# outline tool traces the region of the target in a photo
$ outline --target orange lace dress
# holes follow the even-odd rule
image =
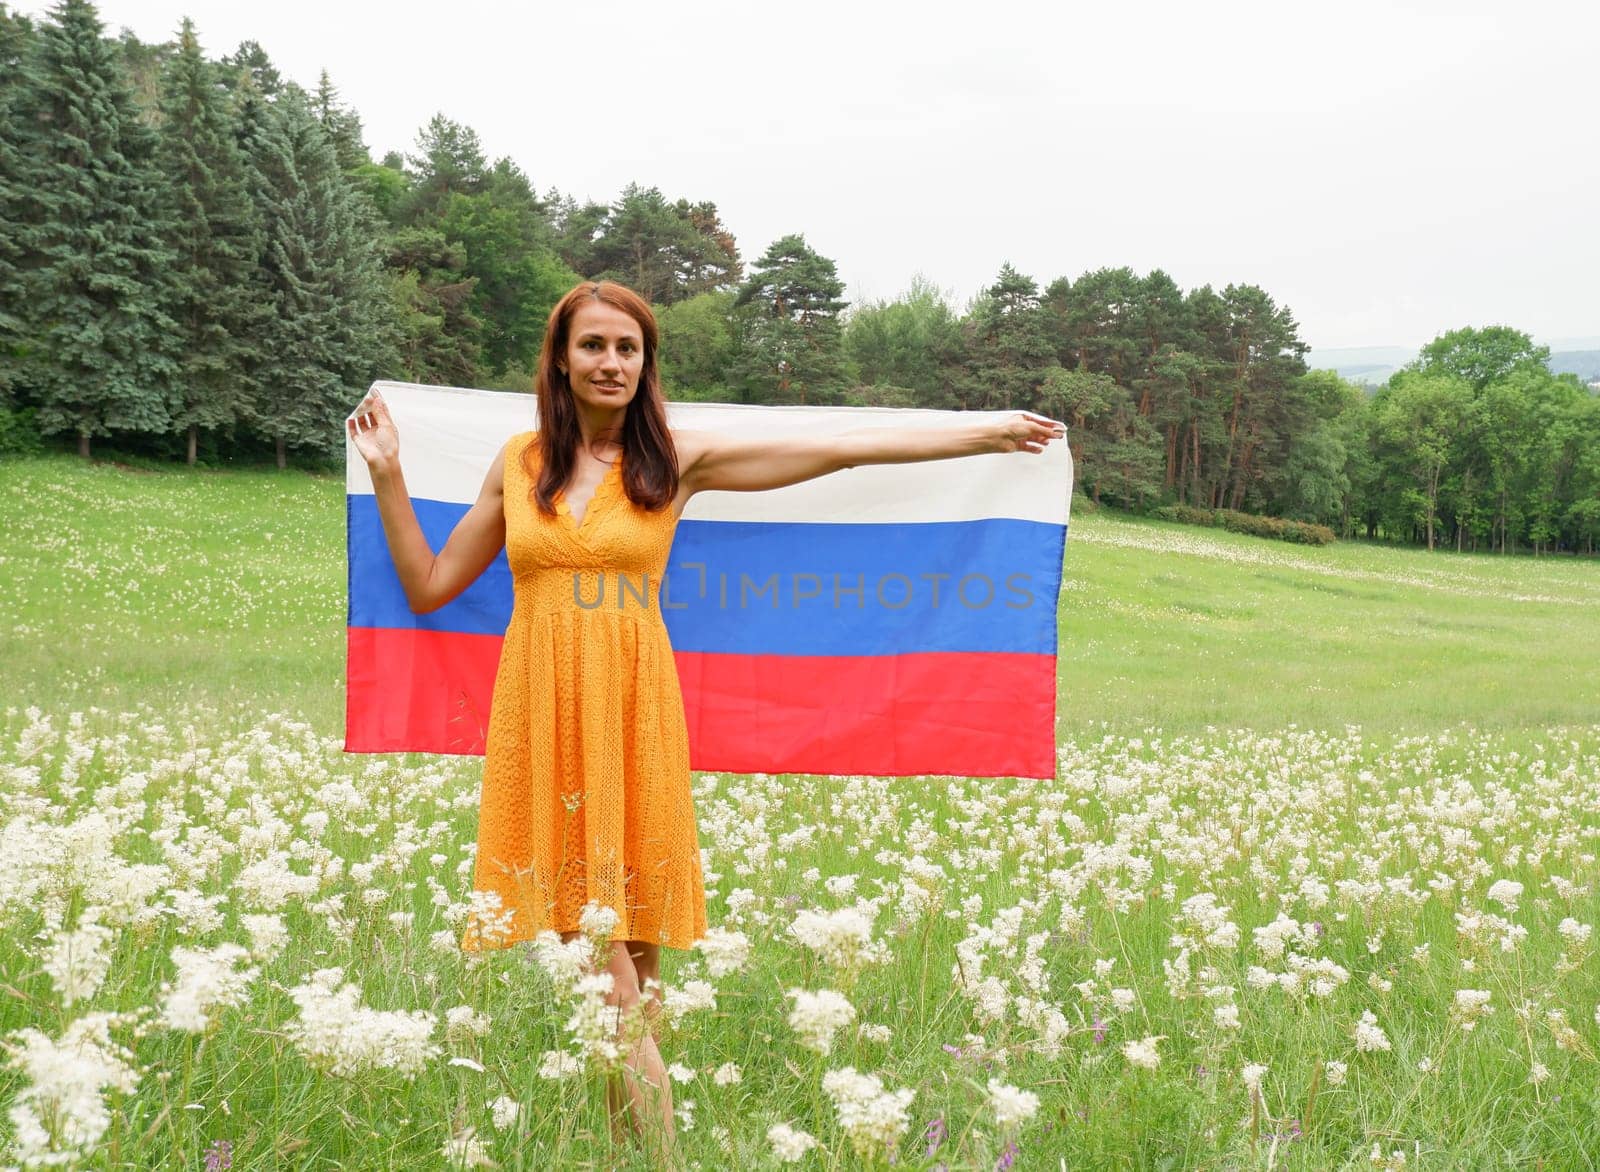
[[[474,888],[501,896],[502,920],[470,915],[460,946],[471,952],[528,939],[545,929],[573,931],[590,900],[618,912],[613,940],[636,940],[684,950],[704,935],[707,925],[702,873],[691,793],[687,729],[676,666],[658,601],[677,519],[670,507],[653,513],[630,502],[621,481],[621,458],[609,468],[578,524],[561,496],[555,517],[541,514],[531,497],[532,481],[523,466],[523,451],[535,438],[532,432],[513,437],[505,452],[504,498],[507,555],[514,582],[514,606],[499,661],[486,740]]]

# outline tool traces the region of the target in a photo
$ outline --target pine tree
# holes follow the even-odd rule
[[[738,296],[739,353],[729,380],[739,388],[745,401],[763,403],[837,403],[846,382],[839,317],[848,303],[842,299],[844,288],[833,261],[816,253],[798,233],[776,241],[753,267]]]
[[[281,76],[260,44],[252,39],[240,43],[235,53],[223,56],[220,60],[226,75],[236,78],[248,77],[253,84],[256,93],[267,99],[274,99],[283,88]]]
[[[274,312],[261,336],[262,361],[255,374],[256,394],[249,410],[255,430],[274,441],[279,468],[285,467],[290,446],[328,456],[344,444],[341,422],[375,376],[393,364],[393,308],[380,265],[377,228],[368,202],[348,181],[304,91],[290,84],[270,108],[247,93],[241,112],[241,131],[253,170],[255,195],[262,217],[264,247],[260,272],[264,296]]]
[[[38,403],[38,425],[43,432],[75,432],[81,455],[89,456],[91,437],[119,430],[162,434],[170,425],[169,396],[174,365],[169,342],[174,324],[164,312],[164,276],[170,257],[161,243],[163,221],[160,176],[154,164],[155,137],[139,120],[128,85],[118,71],[115,48],[101,36],[101,23],[88,0],[63,0],[40,30],[11,90],[5,136],[13,146],[9,163],[0,166],[0,224],[13,242],[15,271],[5,281],[1,314],[17,319],[25,350],[21,374]]]
[[[441,113],[434,116],[418,136],[418,153],[407,158],[412,184],[409,200],[402,221],[409,226],[432,226],[444,214],[445,206],[453,194],[474,195],[486,190],[489,166],[475,130],[447,118]]]
[[[401,372],[411,381],[471,387],[479,381],[479,353],[477,341],[482,324],[470,308],[477,279],[464,275],[465,249],[433,230],[411,228],[398,230],[388,241],[384,263],[389,270],[400,323],[399,358]]]
[[[1055,348],[1036,282],[1005,263],[996,280],[975,305],[965,324],[966,345],[962,367],[953,380],[957,403],[951,404],[964,409],[1011,409],[1035,407],[1045,375],[1055,363]]]
[[[262,246],[257,210],[251,200],[244,158],[235,141],[231,116],[218,85],[217,68],[203,59],[191,22],[185,18],[179,40],[179,51],[163,79],[161,157],[175,213],[166,242],[175,256],[170,272],[173,297],[169,310],[178,327],[179,353],[173,424],[187,431],[187,462],[195,463],[200,429],[232,429],[249,401],[249,375],[255,364],[254,351],[267,311],[250,286]]]

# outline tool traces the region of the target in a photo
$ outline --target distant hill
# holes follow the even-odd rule
[[[1417,357],[1418,350],[1391,346],[1316,349],[1310,352],[1306,360],[1310,369],[1331,369],[1351,382],[1381,385],[1397,370]]]
[[[1552,354],[1549,363],[1551,370],[1557,373],[1575,373],[1585,382],[1590,382],[1600,377],[1600,349],[1566,351]]]
[[[1347,380],[1358,384],[1381,385],[1396,371],[1417,357],[1418,351],[1392,346],[1314,349],[1308,354],[1306,361],[1310,369],[1331,369]],[[1554,373],[1574,373],[1587,383],[1600,378],[1600,338],[1573,338],[1550,343],[1552,351],[1548,366]]]

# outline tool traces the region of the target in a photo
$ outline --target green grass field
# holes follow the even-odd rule
[[[695,776],[710,919],[736,954],[670,953],[663,964],[680,1147],[690,1168],[911,1168],[1592,1169],[1600,1165],[1600,861],[1600,564],[1423,553],[1350,544],[1314,550],[1098,513],[1073,520],[1060,609],[1060,771],[1056,780]],[[455,944],[468,907],[479,766],[475,760],[342,755],[343,481],[299,473],[133,470],[50,457],[0,464],[0,1037],[0,1167],[49,1156],[91,1168],[216,1167],[250,1168],[647,1168],[637,1146],[610,1140],[600,1067],[581,1058],[582,994],[519,947],[469,959]],[[798,990],[845,998],[827,1054],[806,1044]],[[882,1093],[852,1083],[844,1067],[880,1078]]]

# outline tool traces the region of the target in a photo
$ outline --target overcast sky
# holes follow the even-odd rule
[[[373,155],[413,148],[418,129],[437,111],[476,129],[490,158],[509,154],[538,187],[608,201],[631,181],[718,206],[748,264],[779,236],[796,231],[837,264],[853,300],[894,297],[920,271],[963,304],[1007,261],[1041,281],[1105,266],[1164,267],[1182,287],[1256,282],[1293,311],[1312,346],[1417,345],[1457,325],[1512,324],[1546,340],[1600,335],[1600,3],[1568,2],[1048,4],[700,3],[308,3],[240,4],[235,0],[107,0],[98,7],[110,33],[128,26],[143,40],[168,39],[189,14],[209,57],[258,39],[284,75],[312,87],[323,67],[361,116]]]

